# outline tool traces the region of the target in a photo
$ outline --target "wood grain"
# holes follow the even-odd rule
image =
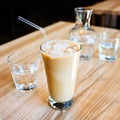
[[[120,120],[120,61],[119,59],[113,62],[108,62],[102,61],[98,59],[97,43],[96,41],[95,51],[92,59],[84,61],[80,60],[79,63],[78,74],[76,82],[76,86],[75,93],[74,103],[71,109],[64,111],[55,110],[50,107],[48,103],[48,92],[46,78],[44,70],[43,61],[41,63],[39,73],[39,79],[38,88],[31,92],[25,93],[21,93],[15,89],[13,81],[8,67],[7,60],[7,56],[13,52],[17,52],[23,50],[28,50],[29,54],[33,51],[39,51],[39,47],[43,39],[41,33],[38,31],[36,31],[27,35],[26,35],[0,46],[0,118],[3,120]],[[68,31],[75,25],[73,23],[65,22],[60,21],[60,22],[54,24],[45,28],[47,32],[49,39],[63,38],[67,39],[68,35]],[[102,31],[109,31],[113,37],[119,34],[120,30],[110,29],[101,27],[97,27],[93,27],[97,32]],[[26,56],[27,58],[27,53]]]

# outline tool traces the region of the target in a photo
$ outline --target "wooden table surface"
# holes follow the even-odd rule
[[[14,85],[7,62],[7,56],[13,52],[17,52],[22,50],[26,50],[30,53],[34,50],[40,52],[39,47],[42,41],[43,41],[41,33],[38,31],[34,32],[29,34],[21,37],[10,42],[0,46],[0,120],[120,120],[120,61],[119,59],[113,62],[108,62],[102,61],[98,59],[97,42],[96,44],[95,51],[92,59],[84,61],[80,60],[79,63],[78,76],[77,76],[74,102],[73,106],[69,110],[63,111],[55,110],[50,107],[48,103],[48,94],[47,83],[43,64],[42,60],[39,72],[39,79],[38,88],[30,92],[25,93],[21,93],[15,89]],[[49,39],[63,38],[67,38],[68,32],[74,25],[73,23],[65,22],[59,21],[61,22],[56,23],[45,28],[47,32]],[[104,30],[109,31],[112,36],[119,35],[120,31],[116,30],[99,27],[92,27],[97,31],[102,31]],[[27,54],[25,52],[26,56],[27,58]]]
[[[106,0],[99,2],[91,6],[87,6],[94,9],[94,13],[99,14],[107,14],[120,15],[120,0]]]

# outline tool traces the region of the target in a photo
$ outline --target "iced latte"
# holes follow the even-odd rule
[[[77,71],[79,59],[80,51],[80,46],[77,44],[71,41],[67,40],[50,40],[41,44],[40,48],[42,55],[45,67],[49,92],[49,101],[50,105],[54,108],[61,109],[66,109],[70,108],[73,102],[74,93],[76,77],[77,75]]]

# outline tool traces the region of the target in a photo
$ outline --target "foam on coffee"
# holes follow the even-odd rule
[[[79,51],[80,48],[79,48],[77,44],[72,42],[73,41],[69,42],[71,41],[68,42],[68,40],[52,40],[50,41],[48,43],[48,41],[41,46],[42,51],[46,51],[44,52],[47,53],[53,56],[59,56],[68,54],[73,53],[77,51]]]

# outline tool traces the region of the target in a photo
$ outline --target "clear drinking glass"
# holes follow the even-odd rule
[[[67,109],[71,107],[73,103],[74,94],[75,84],[77,73],[78,64],[79,60],[80,50],[80,46],[76,43],[69,40],[50,40],[41,44],[40,49],[43,59],[44,62],[47,79],[48,86],[49,92],[49,102],[52,107],[52,108],[59,109],[64,110],[62,109]]]
[[[98,35],[98,44],[99,58],[100,59],[102,60],[113,61],[117,59],[119,50],[120,38],[116,36],[113,37],[109,32],[104,32],[106,31],[102,32],[99,32]]]
[[[93,10],[91,9],[79,7],[75,8],[76,19],[75,26],[70,30],[69,35],[69,39],[76,42],[82,46],[81,52],[80,55],[80,59],[86,60],[91,58],[94,51],[94,46],[96,39],[96,32],[91,28],[90,23],[92,12]]]
[[[39,53],[34,52],[31,54],[29,54],[24,51],[21,52],[15,53],[14,53],[8,56],[8,62],[9,66],[12,76],[13,80],[15,85],[18,90],[23,92],[32,90],[32,89],[36,88],[38,80],[37,76],[39,68],[40,62],[40,57]]]

